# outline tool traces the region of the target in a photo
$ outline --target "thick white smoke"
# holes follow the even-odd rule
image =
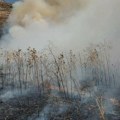
[[[53,43],[53,44],[61,49],[74,49],[72,50],[82,49],[89,45],[91,43],[97,43],[101,42],[105,40],[114,40],[115,45],[118,41],[119,43],[120,33],[119,35],[120,28],[119,24],[120,22],[120,18],[119,14],[120,8],[120,1],[118,0],[106,0],[102,1],[98,0],[23,0],[15,3],[11,14],[8,21],[8,29],[9,33],[8,34],[3,36],[2,38],[3,42],[3,46],[7,47],[8,48],[21,48],[25,49],[29,46],[34,47],[38,49],[42,49],[46,47],[49,43],[49,41]]]

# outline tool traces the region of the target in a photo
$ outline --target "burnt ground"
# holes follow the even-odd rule
[[[72,102],[72,103],[69,108],[68,110],[63,113],[55,116],[53,116],[48,120],[120,120],[120,114],[105,113],[104,115],[104,119],[102,118],[99,110],[97,105],[96,104],[94,100],[93,101],[89,101],[85,103],[80,104],[80,102],[76,101]],[[120,107],[117,106],[117,107],[119,110],[120,112]]]
[[[105,119],[101,118],[100,112],[98,107],[94,98],[89,98],[87,101],[83,102],[82,102],[81,98],[77,97],[71,97],[65,98],[64,94],[57,91],[49,90],[45,90],[45,92],[41,92],[41,90],[32,89],[26,94],[22,94],[18,96],[14,96],[13,98],[8,98],[10,99],[5,100],[1,98],[0,101],[0,120],[120,120],[120,106],[118,105],[114,105],[114,109],[116,112],[115,114],[111,113],[104,113]]]
[[[104,120],[99,116],[101,116],[97,105],[96,104],[95,100],[91,99],[84,103],[81,103],[81,100],[77,98],[69,98],[67,99],[62,96],[59,95],[55,96],[50,93],[50,91],[48,91],[43,94],[42,95],[40,91],[33,91],[29,93],[26,94],[28,95],[23,95],[16,97],[10,99],[5,101],[1,100],[0,101],[0,120]],[[119,114],[105,114],[105,120],[120,120],[120,118]],[[120,108],[118,105],[115,109],[119,112]],[[41,113],[44,113],[44,119],[42,116],[41,118]],[[46,109],[46,110],[43,109],[47,108]]]
[[[1,99],[0,104],[0,120],[25,120],[34,113],[36,112],[40,113],[38,112],[43,109],[46,104],[48,98],[46,94],[47,94],[49,93],[43,94],[41,95],[39,91],[36,92],[30,93],[29,93],[26,95],[21,96],[13,98],[10,99],[6,101],[2,101]]]

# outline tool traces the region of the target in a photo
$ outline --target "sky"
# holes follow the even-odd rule
[[[4,0],[11,3],[12,3],[18,0]]]

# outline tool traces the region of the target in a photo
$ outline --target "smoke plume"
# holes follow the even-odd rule
[[[16,48],[20,48],[25,49],[30,46],[40,50],[46,47],[51,42],[57,47],[61,49],[67,50],[71,49],[76,50],[82,49],[89,45],[91,43],[99,43],[105,41],[103,40],[110,41],[114,41],[115,47],[119,41],[120,36],[119,33],[120,29],[119,24],[120,19],[119,12],[120,1],[116,0],[104,0],[104,2],[99,0],[22,0],[18,2],[17,2],[13,5],[13,9],[10,16],[8,20],[8,24],[6,26],[8,33],[3,36],[2,39],[2,47],[15,49]],[[119,48],[118,46],[117,49]]]
[[[73,13],[79,9],[83,7],[85,2],[82,2],[82,0],[63,0],[65,1],[61,0],[34,0],[36,1],[30,0],[25,0],[21,2],[17,2],[14,6],[14,8],[10,18],[13,23],[13,24],[26,25],[31,24],[31,22],[35,22],[35,21],[39,22],[43,22],[43,23],[51,21],[52,22],[60,22],[65,19],[63,18],[69,17]]]

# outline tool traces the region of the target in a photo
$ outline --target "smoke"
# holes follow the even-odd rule
[[[18,2],[17,2],[13,5],[13,9],[11,14],[8,20],[8,25],[6,25],[6,26],[8,33],[6,34],[2,37],[2,41],[3,41],[1,46],[5,48],[13,48],[11,49],[20,48],[25,49],[30,46],[35,48],[39,50],[43,49],[48,46],[50,42],[60,49],[65,50],[73,49],[74,50],[84,49],[86,47],[91,43],[99,43],[104,41],[104,40],[108,41],[112,41],[112,43],[114,39],[114,46],[118,46],[118,47],[114,49],[118,49],[119,47],[118,45],[120,36],[119,33],[120,29],[119,24],[120,19],[119,12],[120,1],[116,0],[106,0],[102,1],[96,0],[33,0],[22,0]]]
[[[34,48],[40,48],[40,49],[45,47],[45,45],[48,45],[48,41],[57,41],[59,44],[60,40],[59,41],[60,36],[62,41],[63,40],[70,38],[69,33],[67,33],[68,27],[67,22],[71,21],[69,20],[67,20],[71,17],[78,11],[86,6],[87,0],[62,0],[34,0],[36,1],[30,0],[23,0],[18,2],[17,2],[13,5],[13,9],[11,14],[8,20],[8,25],[6,26],[8,30],[8,34],[5,34],[2,38],[5,44],[8,43],[9,48],[17,48],[19,47],[24,49],[25,48],[29,46],[36,47]],[[25,42],[25,47],[24,45]],[[38,46],[39,43],[39,47]]]
[[[120,9],[120,1],[118,0],[103,0],[105,1],[99,0],[23,0],[18,2],[17,2],[13,5],[13,9],[10,16],[8,20],[8,25],[7,23],[6,28],[8,32],[4,35],[3,34],[1,46],[2,47],[6,49],[13,49],[20,48],[25,49],[29,47],[30,46],[35,48],[39,50],[46,48],[49,44],[49,43],[53,43],[56,47],[62,50],[68,50],[72,49],[76,51],[77,50],[83,49],[87,47],[91,43],[98,44],[105,41],[110,42],[111,42],[113,48],[111,52],[113,62],[116,61],[118,55],[119,56],[119,45],[120,33],[119,35],[120,29],[120,17],[119,13]],[[115,94],[111,91],[110,89],[111,94]],[[106,107],[106,109],[110,109],[108,108]]]
[[[64,18],[69,16],[74,12],[80,8],[81,8],[85,5],[82,4],[85,3],[80,0],[62,0],[34,0],[36,1],[30,0],[24,0],[21,2],[17,2],[14,6],[14,8],[10,19],[12,20],[10,21],[14,23],[12,24],[26,25],[31,24],[31,22],[35,22],[36,21],[46,23],[50,21],[53,22],[60,22],[65,19]]]

